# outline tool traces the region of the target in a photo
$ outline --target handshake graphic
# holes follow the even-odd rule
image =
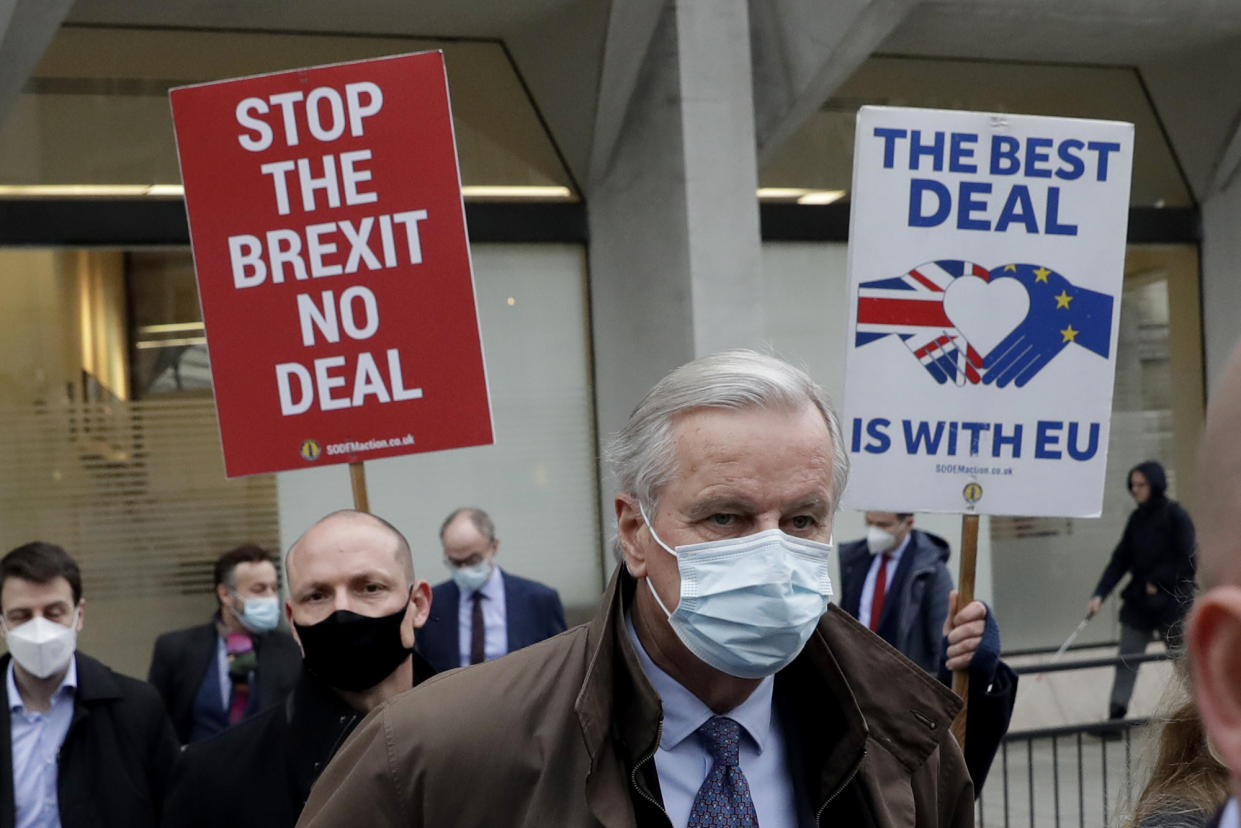
[[[990,269],[960,260],[940,260],[922,264],[900,276],[866,282],[859,285],[856,348],[890,335],[898,336],[933,379],[940,384],[989,384],[1022,387],[1068,345],[1078,345],[1106,359],[1109,355],[1114,297],[1076,286],[1059,273],[1038,264],[1007,264]]]

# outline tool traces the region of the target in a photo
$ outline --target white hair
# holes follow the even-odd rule
[[[837,416],[822,389],[805,372],[777,358],[746,349],[734,349],[701,357],[677,368],[660,380],[632,413],[625,426],[611,439],[606,453],[622,493],[635,496],[642,505],[653,512],[660,490],[676,474],[673,438],[673,424],[677,414],[699,408],[742,409],[752,407],[797,409],[808,403],[814,405],[824,417],[832,444],[833,466],[832,470],[833,512],[838,505],[848,477],[849,460]]]

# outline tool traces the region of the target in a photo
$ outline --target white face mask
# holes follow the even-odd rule
[[[720,671],[737,677],[754,679],[772,675],[790,663],[809,640],[832,595],[829,567],[832,546],[791,536],[775,528],[747,536],[669,548],[646,522],[653,539],[677,559],[680,578],[680,597],[676,609],[670,613],[646,577],[646,583],[682,644],[703,662]]]
[[[869,552],[873,555],[882,554],[891,551],[897,544],[897,540],[895,535],[877,526],[872,526],[868,527],[867,538],[867,545]]]
[[[9,652],[21,667],[30,674],[42,679],[53,675],[67,667],[76,649],[78,611],[76,609],[69,627],[41,617],[36,617],[10,630],[5,626],[7,636],[6,641]]]
[[[473,593],[485,585],[491,575],[492,565],[490,561],[482,561],[474,565],[456,568],[452,568],[451,575],[463,594],[468,595]]]

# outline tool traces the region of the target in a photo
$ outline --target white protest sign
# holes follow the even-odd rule
[[[850,296],[843,426],[854,470],[843,501],[848,508],[1041,516],[1098,516],[1102,502],[1121,298],[1134,131],[1132,124],[1075,119],[864,106],[857,117],[849,253]]]

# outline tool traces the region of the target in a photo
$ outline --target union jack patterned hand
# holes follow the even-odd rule
[[[986,267],[960,260],[938,260],[924,263],[899,276],[865,282],[860,285],[856,342],[858,347],[890,335],[897,336],[937,383],[961,385],[980,382],[983,359],[946,315],[943,302],[946,290],[961,276],[976,276],[986,281],[990,275]]]
[[[942,384],[950,382],[962,386],[967,382],[978,383],[984,362],[980,354],[957,332],[945,329],[927,339],[914,336],[903,338],[904,343],[936,382]]]
[[[1016,278],[1025,286],[1030,299],[1028,312],[1022,322],[986,355],[983,382],[1002,388],[1012,383],[1021,388],[1070,343],[1079,345],[1105,358],[1109,355],[1113,299],[1109,295],[1074,286],[1064,277],[1048,268],[1032,264],[1010,264],[991,270],[991,279]]]

